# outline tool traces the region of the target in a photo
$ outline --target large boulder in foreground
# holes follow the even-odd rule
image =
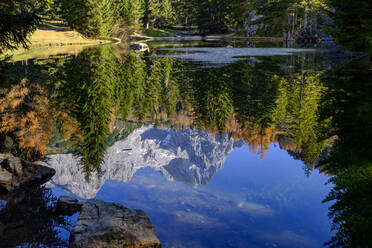
[[[41,184],[47,181],[57,173],[54,169],[41,165],[32,163],[21,159],[14,156],[10,154],[0,154],[0,191],[12,191],[28,184],[36,183]]]
[[[69,248],[99,248],[103,247],[112,248],[123,248],[127,247],[134,248],[160,248],[161,244],[154,231],[154,228],[150,220],[142,210],[134,210],[126,208],[118,204],[105,202],[98,200],[88,200],[83,206],[81,212],[76,224],[71,232]]]

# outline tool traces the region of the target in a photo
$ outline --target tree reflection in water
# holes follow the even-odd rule
[[[329,202],[333,204],[330,208],[329,216],[333,219],[333,228],[336,232],[335,236],[326,244],[331,247],[372,247],[371,233],[372,227],[372,149],[371,141],[372,137],[372,80],[372,64],[368,61],[357,61],[343,66],[329,75],[326,80],[326,84],[330,89],[325,97],[321,116],[330,125],[325,131],[325,136],[337,135],[337,139],[333,145],[331,155],[323,164],[324,170],[333,175],[330,181],[335,185],[324,202]]]
[[[156,125],[176,128],[197,127],[215,134],[227,133],[236,140],[243,139],[248,142],[253,153],[259,152],[263,158],[270,144],[279,141],[278,136],[284,136],[294,144],[290,150],[298,155],[311,170],[327,143],[327,139],[319,140],[319,133],[318,110],[320,100],[326,89],[319,80],[324,71],[316,68],[310,55],[295,56],[290,60],[276,58],[263,58],[257,63],[243,61],[217,68],[201,68],[192,63],[168,58],[150,58],[139,54],[131,53],[117,57],[110,46],[99,48],[89,48],[75,56],[62,56],[40,61],[33,61],[27,65],[16,64],[4,77],[15,84],[3,88],[0,93],[4,99],[1,103],[1,132],[12,137],[16,142],[16,152],[26,158],[38,160],[44,154],[48,143],[49,150],[58,140],[63,140],[67,151],[74,151],[79,158],[88,177],[94,171],[100,172],[100,168],[111,134],[118,135],[122,130],[114,130],[119,121],[129,120],[139,123],[150,122]]]
[[[371,66],[369,62],[348,64],[333,72],[326,72],[317,60],[309,54],[294,55],[285,57],[263,57],[254,63],[242,61],[216,68],[199,67],[194,63],[168,58],[154,58],[132,53],[116,56],[111,47],[89,48],[74,56],[58,56],[48,60],[32,61],[27,65],[18,64],[3,66],[0,108],[0,133],[9,136],[15,141],[13,152],[26,158],[38,160],[47,152],[73,151],[80,159],[87,176],[99,170],[107,147],[115,141],[128,135],[134,128],[150,122],[157,126],[182,129],[187,127],[205,129],[214,134],[225,133],[236,140],[242,139],[249,143],[250,151],[264,155],[270,144],[277,142],[293,156],[305,162],[307,174],[318,164],[320,154],[334,143],[330,157],[318,166],[330,175],[335,186],[325,201],[333,202],[329,216],[333,218],[336,234],[327,245],[334,247],[368,247],[372,245],[368,235],[371,228],[372,205],[371,124]],[[41,196],[38,204],[48,217],[39,221],[48,221],[44,226],[50,230],[57,221],[46,204],[48,196]],[[30,243],[40,232],[36,228],[29,228],[23,240]],[[55,232],[51,231],[46,241],[58,243]],[[12,210],[7,208],[0,213],[7,218]],[[23,205],[31,204],[25,197]],[[42,191],[48,195],[44,188],[32,194]],[[30,218],[37,218],[30,211]],[[14,212],[24,213],[21,208]]]
[[[59,216],[54,212],[56,200],[50,189],[43,187],[33,187],[26,190],[19,190],[5,196],[0,196],[0,198],[7,202],[5,208],[0,210],[0,241],[1,247],[66,247],[67,245],[66,240],[61,237],[60,233],[62,229],[70,230],[71,226],[65,219],[63,216]]]

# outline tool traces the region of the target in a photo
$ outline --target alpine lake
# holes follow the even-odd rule
[[[371,219],[372,172],[371,145],[372,68],[370,62],[333,49],[319,48],[286,48],[280,43],[256,43],[234,40],[230,41],[149,41],[150,51],[136,52],[123,44],[83,47],[67,50],[32,50],[1,65],[0,78],[0,133],[13,139],[12,153],[29,161],[37,161],[55,169],[57,174],[45,185],[24,191],[12,200],[0,200],[0,221],[7,222],[5,236],[0,237],[0,247],[68,247],[69,232],[78,218],[78,213],[70,217],[56,216],[53,211],[57,197],[64,195],[72,196],[82,200],[94,198],[145,211],[151,220],[163,247],[331,247],[363,233],[364,228]],[[367,243],[357,247],[369,247]]]

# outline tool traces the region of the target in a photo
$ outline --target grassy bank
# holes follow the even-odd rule
[[[70,27],[59,21],[47,21],[35,32],[33,34],[30,38],[31,43],[30,47],[51,46],[74,45],[99,44],[108,43],[112,41],[108,40],[88,39],[84,37],[79,33],[71,29]]]
[[[8,51],[4,53],[12,56],[12,61],[26,60],[32,58],[45,58],[55,54],[78,54],[81,50],[87,46],[111,43],[115,40],[87,39],[77,32],[65,24],[59,21],[46,21],[38,30],[34,32],[30,39],[30,49],[24,49],[21,48],[13,51]],[[191,32],[185,31],[180,28],[170,29],[162,29],[152,28],[148,29],[142,28],[130,37],[133,40],[164,40],[175,39],[189,41],[227,40],[234,39],[238,39],[254,41],[269,42],[277,42],[282,40],[282,38],[260,37],[246,37],[238,35],[234,33],[209,35],[202,37],[197,34],[193,35],[195,29],[191,30]],[[183,35],[181,31],[185,33],[190,35]]]
[[[10,51],[5,51],[5,54],[11,55],[13,57],[12,60],[22,60],[30,58],[41,57],[47,57],[51,54],[62,53],[78,53],[84,46],[104,44],[114,42],[111,40],[87,39],[77,32],[61,22],[57,21],[48,21],[43,23],[39,29],[35,31],[29,39],[30,42],[29,49],[25,49],[21,48],[16,50]]]
[[[87,39],[82,36],[77,32],[72,30],[59,31],[51,30],[38,30],[31,36],[30,41],[31,43],[30,47],[51,46],[73,45],[96,44],[101,44],[111,42],[106,40],[101,40]]]

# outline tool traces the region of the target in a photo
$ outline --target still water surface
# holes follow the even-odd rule
[[[127,207],[145,210],[153,223],[157,234],[164,247],[320,247],[336,233],[331,230],[332,219],[327,216],[334,199],[322,203],[333,187],[335,182],[327,183],[333,174],[319,162],[328,157],[336,139],[334,110],[329,110],[331,87],[324,78],[343,64],[346,58],[325,50],[280,48],[277,44],[265,45],[241,43],[161,43],[153,42],[150,53],[137,53],[118,46],[108,46],[87,48],[78,53],[53,55],[47,59],[38,59],[9,63],[4,71],[2,90],[2,132],[12,137],[17,145],[12,152],[24,158],[38,160],[56,169],[57,173],[40,194],[48,194],[44,202],[64,194],[84,199],[94,198],[122,204]],[[68,240],[69,232],[56,226],[59,220],[53,219],[48,225],[56,231],[48,241],[33,237],[34,242],[52,246],[57,244],[61,245]],[[20,245],[30,243],[28,235],[13,243]],[[77,215],[67,219],[67,231],[75,223]]]
[[[143,161],[133,167],[130,155],[117,158],[105,167],[102,180],[93,180],[88,184],[83,182],[83,177],[66,171],[77,171],[66,167],[66,159],[54,164],[58,174],[53,180],[52,192],[56,195],[66,195],[61,186],[73,195],[85,198],[95,198],[111,202],[116,202],[128,207],[143,210],[148,214],[154,225],[159,238],[166,247],[320,247],[330,236],[330,222],[327,216],[327,204],[320,204],[331,188],[325,185],[328,177],[315,170],[309,177],[304,174],[303,162],[294,159],[277,145],[271,144],[263,160],[259,155],[251,153],[248,145],[242,142],[236,145],[226,141],[213,140],[209,143],[201,146],[214,146],[218,160],[208,164],[214,158],[204,158],[206,162],[198,163],[198,159],[203,160],[202,156],[212,156],[207,150],[183,163],[175,156],[169,155],[168,150],[174,148],[166,147],[155,151],[159,160]],[[185,144],[185,147],[179,146],[180,151],[190,154],[196,151],[186,148],[191,144]],[[117,148],[128,147],[127,141],[115,145],[115,153]],[[179,137],[175,142],[186,142]]]

